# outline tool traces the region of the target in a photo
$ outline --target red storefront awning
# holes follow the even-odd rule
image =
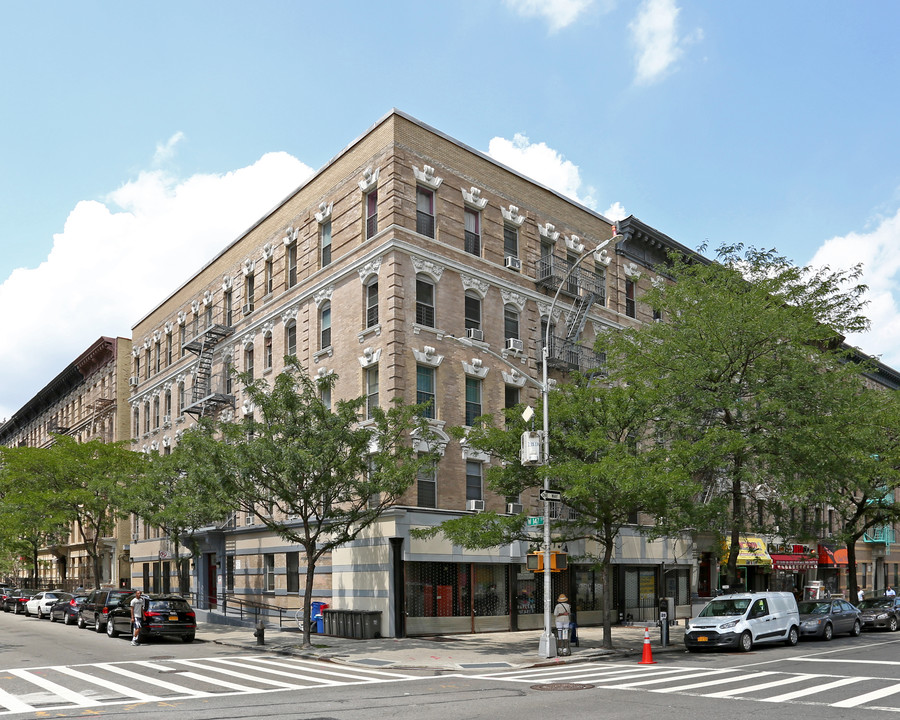
[[[833,549],[819,543],[818,548],[818,564],[835,566],[840,565],[848,565],[847,551],[846,548],[837,548]]]
[[[811,558],[807,555],[787,554],[771,554],[774,565],[773,570],[796,571],[802,571],[816,569],[818,565],[817,559]]]

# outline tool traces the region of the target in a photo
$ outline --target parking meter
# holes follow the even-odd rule
[[[669,608],[669,598],[660,598],[659,605],[659,613],[660,641],[661,647],[667,647],[669,643],[669,622],[668,618]]]

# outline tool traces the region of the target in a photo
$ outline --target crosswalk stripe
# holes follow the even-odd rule
[[[859,682],[870,678],[848,677],[828,683],[798,690],[771,697],[761,699],[766,702],[785,702],[809,695],[820,693],[827,690]]]
[[[155,687],[167,689],[184,696],[205,697],[210,697],[216,694],[210,692],[192,689],[188,687],[163,680],[149,677],[112,663],[100,663],[95,666],[117,674],[151,684]],[[142,666],[142,663],[133,663]]]
[[[297,669],[297,670],[306,669],[317,674],[332,675],[340,677],[359,679],[361,674],[381,676],[386,680],[406,679],[412,677],[395,673],[385,672],[367,668],[359,668],[355,667],[342,671],[324,669],[321,662],[317,664],[313,662],[294,660],[287,662],[263,658],[251,658],[254,662],[281,667]],[[381,682],[376,678],[372,678],[371,681],[376,682]]]
[[[265,673],[312,682],[322,685],[336,686],[342,684],[341,682],[327,678],[322,678],[311,675],[284,671],[262,665],[250,665],[244,663],[217,658],[213,658],[210,662],[217,663],[221,663],[261,673]],[[208,668],[221,672],[220,668],[210,667]]]
[[[881,698],[900,692],[900,684],[895,684],[884,688],[880,689],[838,702],[832,704],[832,707],[848,708],[852,707],[856,707]]]
[[[227,688],[236,691],[248,693],[255,693],[268,692],[268,689],[260,688],[255,688],[231,682],[218,678],[214,678],[189,671],[178,673],[183,677],[209,683],[215,683],[218,687]]]
[[[54,668],[56,671],[83,680],[88,683],[95,684],[124,696],[147,701],[158,700],[159,698],[104,679],[98,678],[74,669],[64,666]]]
[[[95,700],[88,698],[81,694],[73,691],[48,679],[27,670],[16,669],[6,671],[11,674],[40,687],[62,698],[67,701],[80,707],[89,707],[99,705],[100,701]]]
[[[688,690],[722,684],[735,681],[734,677],[714,680],[706,682],[696,683],[683,686],[678,686],[671,688],[649,690],[650,692],[661,693],[669,693],[682,692]],[[751,677],[758,678],[775,674],[774,672],[768,671],[756,673]]]
[[[669,682],[676,680],[680,681],[700,677],[708,677],[714,675],[720,675],[724,673],[733,673],[737,671],[730,669],[715,670],[692,673],[675,677],[668,675],[661,678],[657,677],[652,679],[638,681],[612,686],[606,686],[610,689],[622,689]]]
[[[797,675],[770,681],[764,683],[721,691],[706,695],[706,697],[715,698],[723,698],[736,696],[740,696],[747,693],[799,682],[820,677],[816,675]]]
[[[175,660],[174,663],[222,674],[231,677],[258,682],[288,689],[299,689],[305,687],[302,685],[298,685],[267,678],[262,678],[235,671],[228,668],[223,668],[213,667],[189,660]],[[215,676],[205,676],[205,681],[215,684],[219,681]],[[201,676],[195,673],[195,680]]]
[[[10,712],[31,712],[36,710],[36,708],[20,700],[16,697],[0,689],[0,704],[6,707]]]

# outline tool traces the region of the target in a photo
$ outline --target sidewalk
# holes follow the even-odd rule
[[[613,626],[612,631],[614,650],[601,648],[603,631],[601,627],[578,628],[579,647],[572,646],[570,657],[542,658],[537,655],[541,631],[526,631],[423,637],[361,640],[312,634],[311,638],[312,648],[301,649],[302,635],[296,630],[265,629],[265,646],[258,646],[252,629],[203,623],[198,630],[198,639],[255,653],[269,652],[373,668],[396,669],[467,670],[483,668],[517,668],[627,656],[640,660],[643,650],[645,626]],[[669,645],[665,648],[660,647],[660,628],[649,625],[652,654],[684,651],[683,639],[684,625],[670,627]]]

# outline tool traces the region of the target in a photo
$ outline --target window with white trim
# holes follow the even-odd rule
[[[504,305],[504,339],[519,339],[519,314],[517,308],[510,304]]]
[[[480,330],[482,325],[481,318],[481,298],[473,292],[467,291],[464,298],[464,322],[466,330],[473,329]]]
[[[418,186],[416,194],[417,216],[417,223],[416,228],[418,233],[431,238],[435,237],[434,191]]]
[[[297,284],[297,246],[296,242],[292,242],[287,248],[286,257],[287,287],[292,287]]]
[[[378,305],[378,281],[377,277],[373,277],[365,287],[366,304],[365,311],[365,328],[370,328],[378,325],[379,320]]]
[[[376,188],[365,196],[366,220],[366,240],[372,237],[377,233],[378,229],[377,207],[378,201],[378,192]]]
[[[436,415],[435,376],[435,368],[423,365],[417,365],[417,381],[416,404],[426,404],[422,412],[422,416],[426,418],[434,419]]]
[[[295,356],[297,349],[297,330],[296,321],[292,320],[285,326],[285,354],[291,356]]]
[[[476,418],[482,414],[482,396],[483,384],[481,378],[471,377],[466,377],[465,384],[465,425],[470,426],[474,424]]]
[[[431,464],[419,468],[417,475],[417,499],[416,503],[418,507],[437,508],[437,496],[436,487],[437,473],[435,465]]]
[[[464,247],[466,252],[481,257],[481,251],[480,212],[467,208],[465,210],[465,230]]]
[[[435,288],[433,283],[424,275],[419,275],[416,279],[416,323],[428,327],[435,327]]]
[[[273,345],[271,332],[267,332],[264,336],[264,370],[271,370],[273,366]]]
[[[470,460],[466,462],[466,500],[483,500],[483,463]]]
[[[373,410],[379,403],[379,380],[378,365],[376,364],[365,369],[366,399],[366,419],[372,419],[374,415]]]
[[[320,255],[321,267],[327,267],[332,261],[332,224],[330,219],[323,222],[320,226]]]
[[[504,225],[504,257],[519,258],[518,241],[518,228],[508,225]]]
[[[324,349],[330,347],[332,342],[331,329],[331,303],[326,301],[322,305],[319,312],[320,330],[320,349]]]

